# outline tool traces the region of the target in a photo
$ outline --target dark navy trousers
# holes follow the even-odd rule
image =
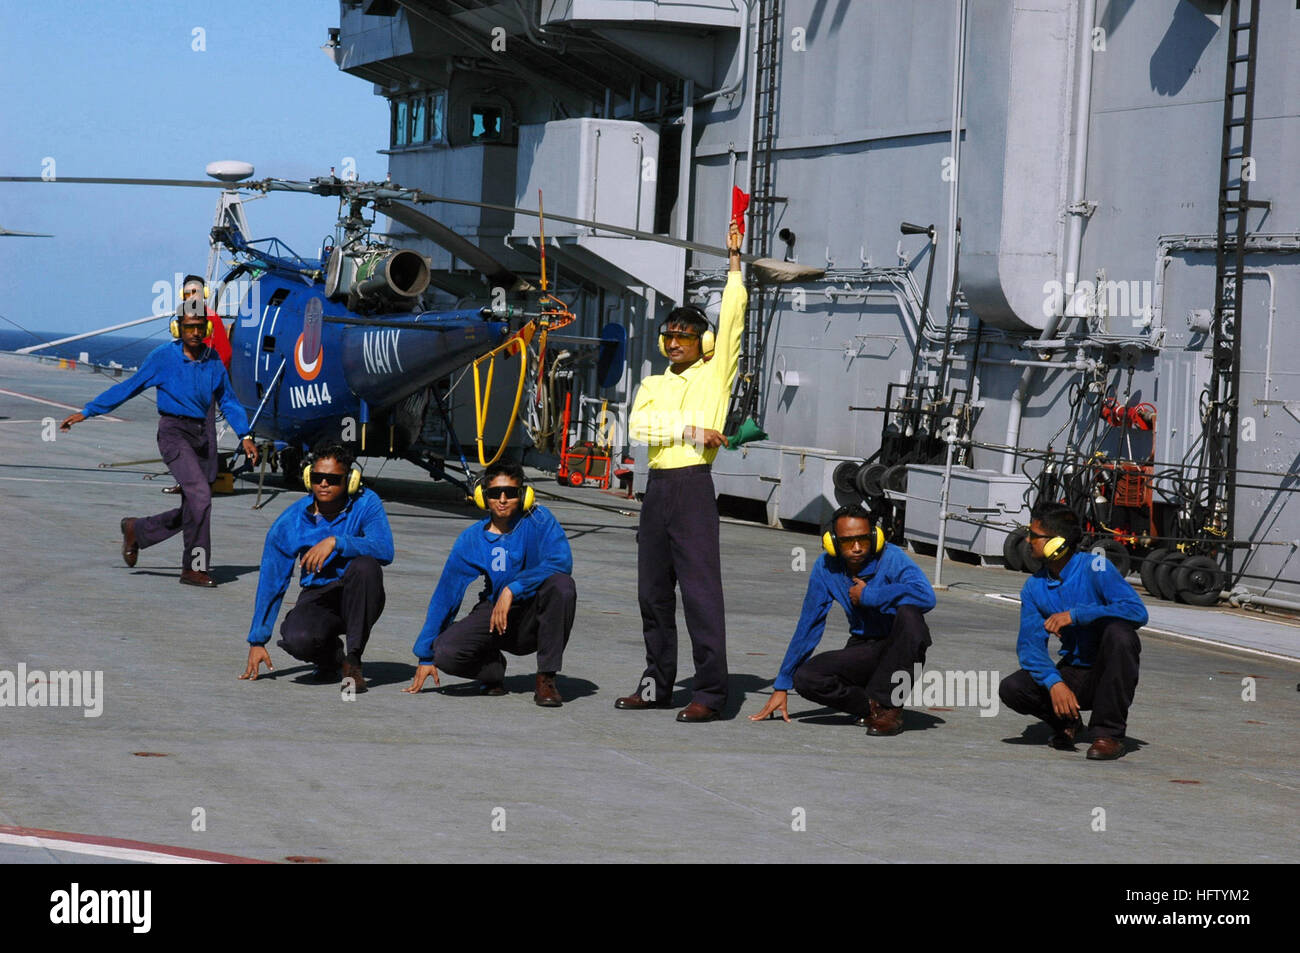
[[[209,462],[206,468],[210,484],[216,480],[219,470],[219,457],[217,449],[216,420],[217,407],[215,401],[209,406],[205,422],[205,433],[209,446]]]
[[[1097,656],[1091,666],[1076,666],[1058,663],[1057,670],[1065,684],[1075,693],[1080,710],[1091,710],[1089,727],[1094,737],[1123,737],[1126,731],[1127,715],[1133,700],[1138,681],[1141,644],[1132,622],[1112,618],[1105,621]],[[1059,731],[1066,724],[1055,715],[1048,690],[1037,684],[1028,672],[1022,669],[1003,679],[998,692],[1004,705],[1019,713],[1037,717]]]
[[[901,606],[896,611],[890,633],[882,638],[871,639],[851,636],[843,649],[820,654],[808,659],[793,674],[794,689],[800,696],[823,705],[855,715],[869,715],[871,700],[884,707],[894,707],[892,696],[898,683],[894,673],[902,671],[908,674],[907,686],[912,684],[914,664],[925,662],[927,649],[932,643],[928,626],[920,609],[915,606]]]
[[[211,511],[211,484],[217,473],[216,441],[210,441],[205,419],[163,415],[159,419],[157,442],[163,459],[181,489],[181,506],[156,515],[137,519],[135,526],[135,537],[142,550],[182,532],[184,543],[181,565],[183,570],[209,571],[211,567],[210,515]]]
[[[506,666],[503,650],[515,655],[537,654],[537,671],[554,674],[561,670],[563,653],[569,639],[576,611],[576,587],[571,575],[556,572],[545,580],[531,598],[511,602],[505,633],[491,633],[490,623],[494,600],[484,598],[463,618],[452,624],[438,636],[434,644],[434,665],[449,674],[495,684],[503,680]]]
[[[378,561],[368,555],[351,558],[342,577],[321,586],[308,587],[300,591],[296,605],[287,614],[281,625],[281,638],[277,644],[288,654],[303,661],[312,662],[327,670],[337,669],[342,661],[338,636],[345,634],[347,656],[358,663],[370,637],[371,629],[382,613],[386,601],[382,569]]]
[[[650,470],[641,512],[638,533],[638,594],[648,663],[636,693],[646,698],[646,679],[652,680],[655,700],[669,699],[677,679],[678,637],[676,625],[676,588],[680,586],[684,611],[695,667],[695,680],[692,700],[715,710],[723,708],[727,695],[726,633],[720,554],[718,509],[709,465],[701,465],[672,469]]]

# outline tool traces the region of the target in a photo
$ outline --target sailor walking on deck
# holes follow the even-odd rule
[[[192,301],[197,297],[204,303],[204,311],[209,323],[210,332],[203,343],[216,351],[228,373],[233,352],[225,326],[219,315],[207,304],[208,290],[205,280],[200,276],[189,274],[183,278],[181,292],[182,302],[191,302],[188,307],[197,309],[199,304]],[[210,485],[216,481],[220,471],[216,429],[216,404],[215,399],[209,406],[205,421],[205,432],[209,448],[207,457],[204,462]],[[181,493],[181,488],[178,483],[162,490],[165,493]]]
[[[215,446],[209,443],[205,422],[210,406],[218,402],[230,426],[242,436],[242,447],[254,464],[259,452],[249,433],[249,423],[244,410],[235,397],[229,376],[218,354],[203,341],[213,334],[212,321],[204,313],[202,299],[196,296],[183,303],[170,327],[176,340],[153,350],[135,374],[114,386],[62,421],[62,430],[91,417],[109,412],[147,388],[156,388],[159,419],[157,442],[163,459],[182,490],[181,506],[150,517],[122,519],[122,555],[127,565],[134,568],[140,549],[154,545],[182,532],[184,541],[180,581],[184,584],[210,588],[216,585],[208,571],[212,564],[210,535],[211,479],[215,474]]]

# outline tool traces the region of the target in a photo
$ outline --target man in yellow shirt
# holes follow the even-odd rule
[[[716,719],[726,700],[728,679],[717,504],[709,467],[725,440],[723,433],[729,396],[737,371],[747,294],[740,270],[740,233],[734,220],[728,233],[729,267],[716,340],[701,309],[689,305],[673,309],[660,329],[660,346],[671,362],[668,372],[646,378],[639,388],[629,420],[630,439],[648,444],[649,476],[638,528],[638,591],[648,663],[637,691],[616,701],[616,709],[635,710],[670,707],[677,669],[676,586],[680,586],[696,671],[692,702],[676,715],[679,722],[701,722]]]

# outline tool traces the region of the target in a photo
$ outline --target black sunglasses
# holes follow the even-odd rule
[[[498,486],[487,488],[484,492],[486,499],[497,499],[503,497],[509,500],[513,500],[519,498],[521,494],[521,488],[517,486]]]
[[[845,546],[852,543],[862,543],[870,546],[873,541],[874,533],[851,536],[839,536],[838,541],[841,547]]]
[[[342,485],[344,478],[343,474],[330,473],[312,470],[311,475],[311,483],[316,484],[324,482],[331,486],[338,486]]]

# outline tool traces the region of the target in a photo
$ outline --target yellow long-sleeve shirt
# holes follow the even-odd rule
[[[629,419],[629,433],[631,441],[648,444],[650,469],[670,469],[712,463],[718,448],[702,448],[683,439],[684,428],[694,426],[721,431],[725,425],[729,396],[738,368],[739,353],[747,301],[747,291],[739,271],[730,271],[724,292],[713,357],[707,361],[701,359],[680,373],[668,372],[646,378],[638,390]]]

